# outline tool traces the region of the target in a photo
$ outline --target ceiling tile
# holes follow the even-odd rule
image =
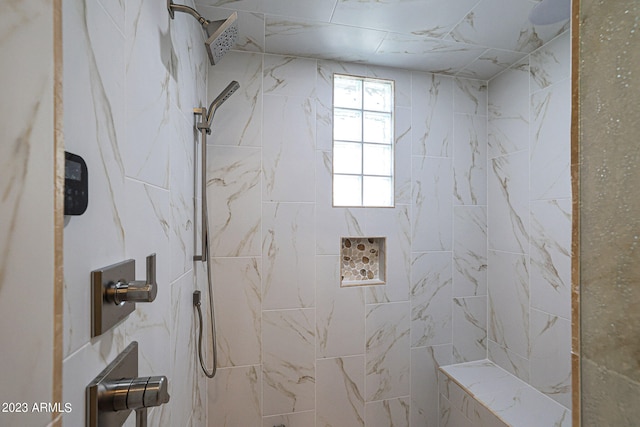
[[[448,0],[445,7],[442,0],[388,0],[384,1],[374,0],[339,0],[332,18],[331,22],[335,23],[406,34],[422,35],[434,38],[443,38],[480,0]]]
[[[546,42],[554,38],[568,28],[568,19],[555,24],[540,26],[533,26],[528,19],[529,13],[536,3],[523,0],[482,0],[479,4],[459,23],[446,38],[450,40],[494,48],[528,53],[536,49]]]
[[[525,53],[493,49],[489,49],[473,62],[458,72],[457,76],[483,80],[488,80],[525,56]]]
[[[207,5],[249,11],[281,16],[282,17],[291,17],[300,18],[325,22],[329,22],[337,0],[201,0],[197,3]]]
[[[308,21],[284,19],[267,15],[265,19],[265,50],[270,53],[346,61],[361,62],[367,60],[375,51],[382,41],[386,33],[381,31],[372,30],[346,26]]]

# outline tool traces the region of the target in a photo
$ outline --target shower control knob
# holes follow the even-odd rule
[[[155,376],[151,377],[143,377],[123,379],[107,383],[99,398],[102,407],[107,410],[114,411],[136,410],[144,408],[155,407],[169,402],[170,398],[168,391],[168,379],[164,376]]]
[[[156,253],[149,255],[146,259],[146,281],[142,281],[132,280],[133,281],[120,280],[109,287],[106,291],[105,298],[117,305],[121,305],[127,302],[153,302],[157,294],[156,271]]]

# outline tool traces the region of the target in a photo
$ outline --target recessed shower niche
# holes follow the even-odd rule
[[[385,249],[386,239],[383,237],[342,237],[340,256],[341,260],[340,273],[342,287],[352,286],[375,285],[384,285],[386,282],[386,264]]]

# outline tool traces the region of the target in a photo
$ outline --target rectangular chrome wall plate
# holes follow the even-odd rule
[[[105,388],[104,384],[110,381],[115,381],[124,378],[136,378],[138,375],[138,343],[134,341],[121,353],[87,386],[86,391],[87,405],[86,409],[87,419],[87,427],[118,427],[122,426],[132,412],[129,410],[115,412],[107,408],[101,407],[101,403],[98,398],[100,388]]]
[[[132,258],[125,261],[92,271],[91,275],[92,287],[92,318],[91,337],[99,336],[111,328],[135,310],[135,303],[117,304],[113,302],[109,301],[105,298],[106,289],[121,281],[129,282],[135,280],[135,262]]]

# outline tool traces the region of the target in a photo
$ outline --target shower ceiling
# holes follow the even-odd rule
[[[554,24],[534,26],[528,19],[530,11],[540,2],[529,0],[198,0],[198,7],[206,6],[202,12],[213,18],[228,16],[231,9],[239,11],[239,39],[235,49],[240,50],[326,59],[386,66],[468,77],[486,80],[493,76],[569,28],[569,19],[564,19]]]

